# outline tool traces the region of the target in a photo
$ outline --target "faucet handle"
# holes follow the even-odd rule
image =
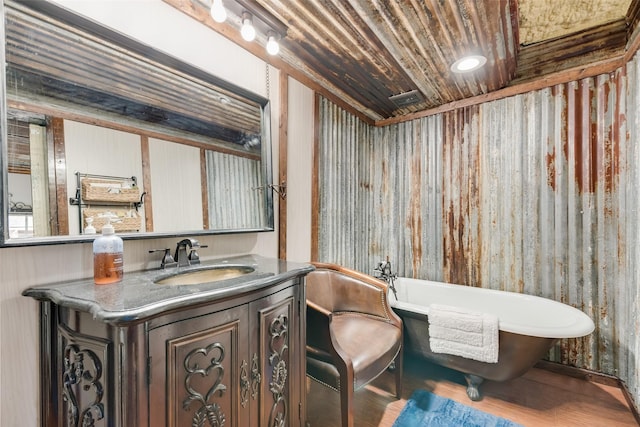
[[[161,262],[161,268],[163,269],[167,267],[173,267],[177,265],[177,263],[174,259],[171,254],[171,250],[170,248],[166,248],[164,249],[159,249],[149,250],[149,253],[162,252],[164,252]]]
[[[196,245],[194,245],[189,253],[188,258],[189,262],[191,265],[198,264],[200,263],[200,259],[196,249],[199,248],[206,248],[209,246],[207,245],[200,245],[196,240]]]
[[[381,261],[377,263],[373,270],[375,277],[379,277],[384,274],[385,261]]]

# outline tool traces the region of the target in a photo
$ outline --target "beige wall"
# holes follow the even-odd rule
[[[140,136],[112,129],[66,120],[64,125],[67,194],[74,195],[77,187],[77,173],[128,177],[133,176],[139,177],[139,187],[144,188]],[[70,234],[75,235],[80,234],[79,215],[78,205],[68,207]],[[140,210],[143,218],[145,210]],[[182,228],[186,229],[197,229],[195,228]],[[144,225],[144,221],[140,222]]]
[[[154,192],[153,203],[154,232],[172,232],[178,230],[197,230],[202,228],[203,220],[202,209],[192,208],[202,206],[202,195],[200,161],[200,149],[196,147],[149,138],[149,159],[152,191]],[[157,196],[154,190],[158,190]]]
[[[288,177],[287,190],[287,258],[292,261],[306,262],[310,260],[311,248],[311,207],[313,159],[314,117],[314,92],[298,82],[290,78],[288,86],[288,113],[289,117],[288,134],[287,173]]]
[[[39,391],[38,304],[34,300],[21,296],[21,292],[29,286],[88,277],[92,275],[91,244],[86,243],[32,247],[1,248],[0,256],[0,426],[39,426]],[[130,35],[247,89],[266,96],[266,64],[237,46],[158,0],[123,0],[116,2],[104,0],[83,1],[55,0],[75,10],[122,32]],[[294,157],[294,166],[289,174],[289,218],[294,224],[288,238],[289,253],[296,253],[296,260],[304,261],[309,249],[310,187],[312,132],[312,91],[293,81],[288,100],[297,107],[288,109],[296,120],[290,120],[289,133],[289,155]],[[273,257],[277,256],[278,236],[276,232],[203,237],[198,240],[210,247],[199,252],[203,259],[215,258],[233,254],[254,253]],[[159,261],[157,256],[148,254],[148,250],[175,246],[177,239],[150,239],[125,242],[125,272],[148,268],[157,268]],[[273,173],[277,178],[279,97],[272,89],[270,95],[272,103]],[[271,68],[271,88],[278,87],[278,71]]]

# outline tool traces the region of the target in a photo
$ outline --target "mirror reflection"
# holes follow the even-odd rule
[[[266,189],[270,184],[270,132],[267,100],[231,85],[190,66],[107,30],[46,2],[5,2],[7,133],[7,166],[8,200],[3,203],[7,217],[6,233],[10,240],[54,236],[81,236],[101,227],[108,219],[122,234],[254,231],[273,229],[272,196]]]

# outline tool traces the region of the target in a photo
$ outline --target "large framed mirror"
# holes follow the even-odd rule
[[[271,231],[274,227],[271,181],[271,137],[268,99],[238,87],[75,14],[58,5],[43,1],[5,0],[3,5],[4,25],[4,80],[2,109],[2,246],[25,245],[91,240],[90,232],[109,221],[125,239],[189,235]]]

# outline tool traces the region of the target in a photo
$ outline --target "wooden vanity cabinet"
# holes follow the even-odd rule
[[[88,313],[41,300],[43,359],[43,426],[147,426],[152,427],[205,426],[226,427],[269,426],[305,426],[305,376],[304,277],[300,276],[254,291],[223,299],[172,310],[141,321],[112,324],[96,320]]]
[[[197,317],[188,318],[149,330],[150,374],[149,387],[150,425],[171,427],[186,426],[296,426],[302,424],[302,402],[299,398],[303,384],[295,379],[301,377],[299,355],[304,353],[304,347],[295,336],[300,330],[295,324],[300,315],[299,302],[293,286],[276,293],[240,306]]]

